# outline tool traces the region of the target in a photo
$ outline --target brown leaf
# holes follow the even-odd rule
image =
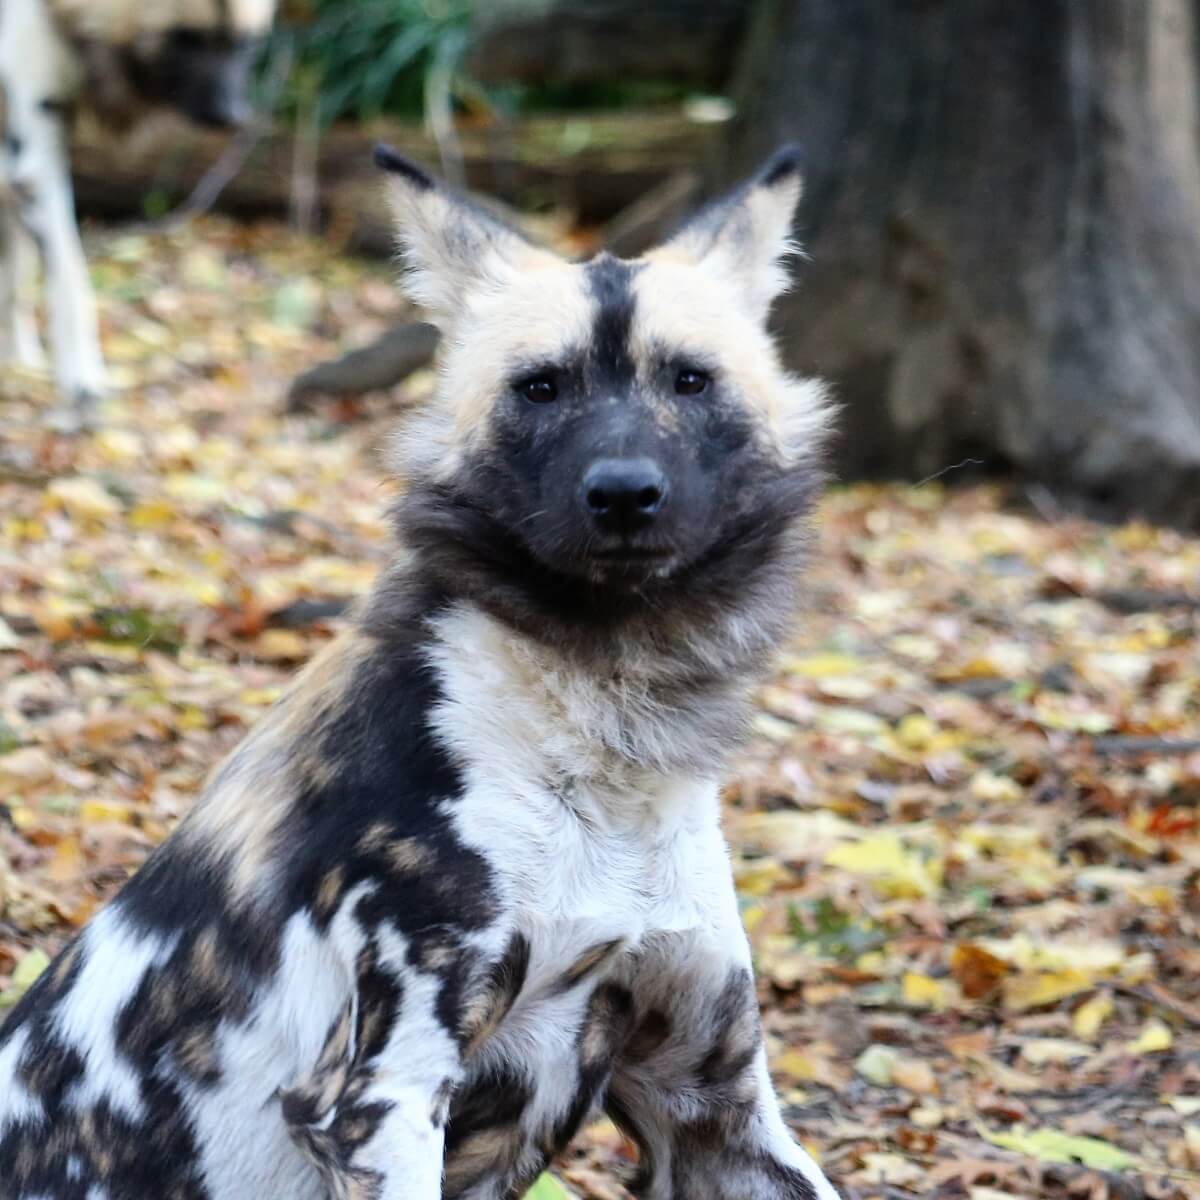
[[[971,1000],[983,998],[995,992],[1010,969],[1007,963],[980,947],[971,943],[959,943],[951,953],[950,968],[964,995]]]

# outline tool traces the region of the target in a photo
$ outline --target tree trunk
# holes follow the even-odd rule
[[[751,4],[750,0],[569,0],[490,0],[488,4],[475,6],[472,21],[472,50],[467,64],[471,74],[483,82],[546,81],[578,83],[649,78],[657,80],[672,79],[716,88],[727,79]]]
[[[847,474],[926,476],[967,459],[981,459],[986,470],[1009,467],[1116,514],[1140,513],[1173,523],[1200,526],[1200,162],[1197,13],[1193,0],[767,0],[751,30],[738,82],[740,117],[727,142],[720,172],[733,179],[778,142],[798,138],[806,148],[807,182],[799,233],[813,259],[801,266],[798,291],[783,303],[779,316],[791,364],[832,376],[846,405],[840,467]]]

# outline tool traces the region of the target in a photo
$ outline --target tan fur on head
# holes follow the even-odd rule
[[[559,363],[586,352],[597,305],[586,278],[586,264],[574,264],[528,241],[385,147],[377,159],[391,173],[388,186],[407,292],[443,331],[437,399],[399,433],[395,457],[402,474],[454,475],[463,454],[487,434],[488,417],[500,387],[520,365]],[[833,411],[826,388],[818,381],[793,377],[784,370],[766,323],[772,302],[790,282],[783,260],[800,251],[791,236],[792,218],[803,188],[794,149],[784,149],[754,179],[693,218],[666,243],[637,260],[632,338],[635,355],[649,373],[664,347],[700,362],[716,360],[746,404],[758,412],[785,460],[816,456],[828,435]]]
[[[132,44],[140,39],[164,36],[170,29],[185,28],[202,31],[226,31],[233,36],[251,37],[264,35],[269,31],[274,14],[275,0],[48,0],[48,5],[60,26],[74,40],[95,40],[118,46]]]

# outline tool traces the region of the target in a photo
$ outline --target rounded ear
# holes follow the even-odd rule
[[[376,164],[388,173],[388,194],[395,221],[398,251],[406,271],[402,285],[413,301],[425,309],[433,323],[443,328],[453,320],[465,293],[519,263],[524,257],[545,254],[526,241],[523,236],[474,204],[470,199],[434,178],[420,166],[387,145],[379,145],[374,154]]]
[[[731,285],[739,290],[755,315],[765,321],[773,300],[787,287],[790,278],[781,260],[801,250],[791,235],[794,213],[802,193],[801,154],[799,147],[791,143],[777,150],[750,179],[698,211],[672,237],[646,257],[702,263],[723,274]]]

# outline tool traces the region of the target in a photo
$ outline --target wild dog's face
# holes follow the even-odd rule
[[[800,504],[798,482],[811,478],[827,413],[820,386],[785,375],[766,328],[769,305],[785,281],[780,267],[800,186],[794,155],[782,154],[749,184],[698,217],[660,249],[632,262],[604,256],[576,265],[527,243],[399,158],[385,152],[412,294],[444,332],[440,382],[429,410],[402,442],[402,467],[417,483],[441,497],[445,533],[514,577],[583,581],[599,591],[647,594],[679,581],[702,582],[767,528],[787,524]]]
[[[243,123],[250,115],[249,90],[251,71],[260,43],[270,30],[276,0],[55,0],[69,25],[79,36],[118,50],[124,71],[143,102],[171,105],[199,124],[229,127]]]

